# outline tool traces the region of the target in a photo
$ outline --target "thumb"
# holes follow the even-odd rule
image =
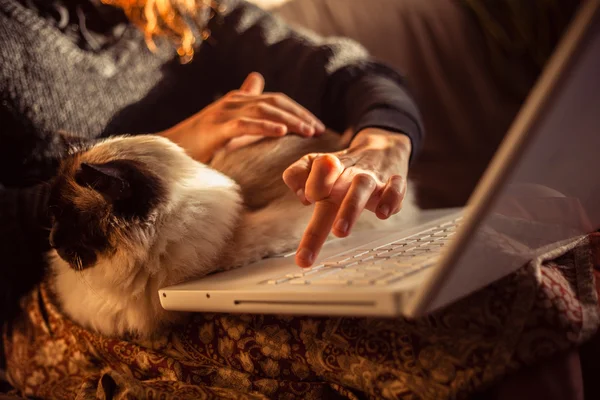
[[[285,170],[282,176],[284,182],[297,196],[304,205],[310,205],[311,203],[305,198],[305,186],[310,174],[312,163],[319,154],[317,153],[310,153],[295,162]]]
[[[260,73],[256,72],[251,72],[247,77],[243,83],[240,89],[241,91],[246,92],[253,95],[261,95],[264,89],[265,81],[263,77]]]

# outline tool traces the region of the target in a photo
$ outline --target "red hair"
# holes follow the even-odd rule
[[[122,8],[129,20],[137,26],[144,32],[146,43],[151,50],[155,50],[154,36],[166,36],[173,40],[177,48],[177,51],[183,62],[188,62],[192,59],[194,52],[193,47],[196,41],[194,31],[200,31],[205,40],[210,33],[203,27],[197,25],[198,17],[205,11],[214,12],[218,7],[215,0],[100,0],[106,4]]]

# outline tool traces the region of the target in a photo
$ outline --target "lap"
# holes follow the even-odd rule
[[[144,342],[103,337],[76,325],[63,315],[53,301],[45,283],[24,300],[24,316],[13,325],[5,327],[4,337],[10,382],[23,393],[41,397],[70,398],[112,394],[113,398],[157,396],[187,398],[353,398],[357,397],[442,399],[461,397],[481,390],[517,370],[574,347],[589,337],[598,326],[596,295],[593,285],[593,249],[600,248],[597,238],[585,238],[552,254],[552,259],[543,258],[464,300],[422,319],[340,318],[317,318],[274,315],[196,314],[189,323],[156,340]]]

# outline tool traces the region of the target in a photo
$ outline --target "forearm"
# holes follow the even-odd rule
[[[360,44],[346,38],[327,38],[294,29],[279,19],[245,2],[236,0],[224,2],[230,7],[219,25],[217,18],[211,22],[212,37],[204,48],[206,64],[216,69],[222,69],[228,78],[225,82],[231,86],[223,90],[233,90],[251,71],[258,71],[266,77],[266,91],[282,91],[310,110],[329,127],[341,133],[350,127],[356,133],[366,128],[372,127],[407,135],[411,140],[412,155],[419,151],[423,136],[421,117],[414,101],[407,90],[403,77],[394,70],[372,59]]]

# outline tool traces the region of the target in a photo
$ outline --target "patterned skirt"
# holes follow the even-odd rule
[[[595,284],[594,266],[600,265],[600,235],[593,234],[553,249],[516,272],[452,305],[421,319],[387,318],[322,318],[237,314],[196,314],[192,321],[159,340],[140,342],[104,337],[73,323],[58,309],[45,283],[24,299],[22,319],[4,328],[3,337],[7,366],[7,377],[18,395],[62,399],[107,398],[116,399],[158,398],[163,399],[255,398],[294,399],[366,398],[381,399],[448,399],[465,398],[488,387],[523,367],[533,365],[582,343],[594,334],[599,324],[598,299]]]

